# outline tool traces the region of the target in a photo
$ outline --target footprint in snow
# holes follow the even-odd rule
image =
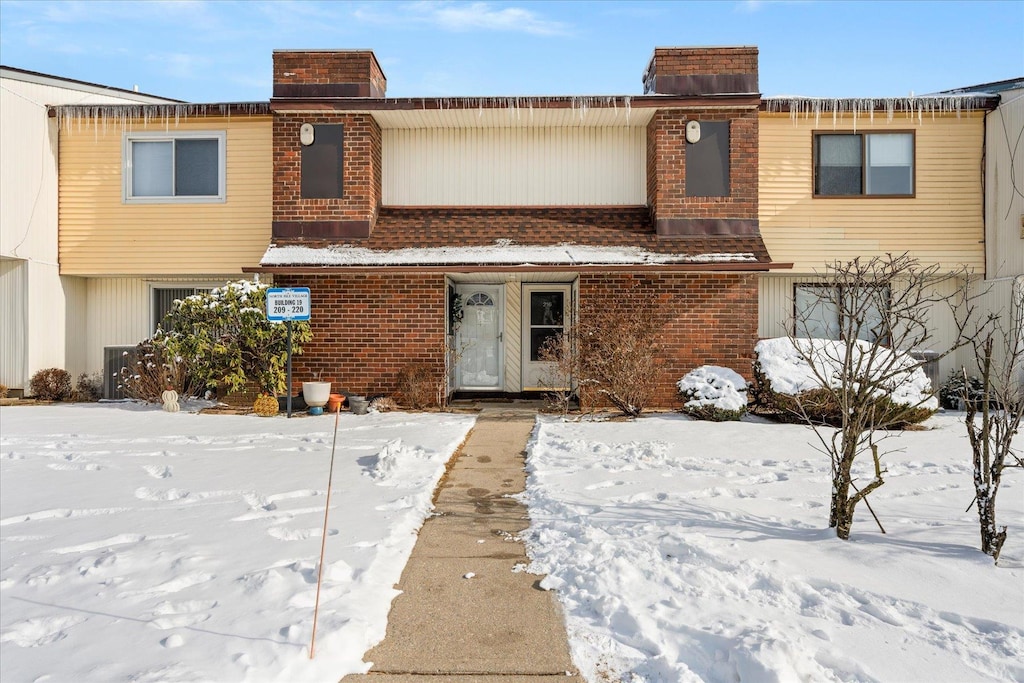
[[[173,501],[184,499],[189,497],[191,492],[179,489],[151,489],[147,487],[140,487],[135,492],[135,497],[141,500],[164,502]]]
[[[172,475],[172,466],[150,465],[146,465],[142,468],[152,477],[158,479],[163,479],[170,478]]]
[[[59,616],[53,617],[33,618],[14,624],[0,636],[0,642],[13,644],[24,648],[44,646],[56,642],[65,638],[69,629],[85,621],[85,617],[75,616]]]

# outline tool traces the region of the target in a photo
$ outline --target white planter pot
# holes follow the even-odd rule
[[[329,400],[332,386],[331,382],[302,382],[302,389],[303,397],[308,407],[323,407]]]

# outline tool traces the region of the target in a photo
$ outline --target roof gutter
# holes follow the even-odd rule
[[[340,273],[406,273],[410,272],[433,273],[531,273],[552,271],[593,272],[762,272],[791,269],[794,263],[762,262],[729,262],[723,263],[627,264],[615,264],[591,265],[571,264],[475,265],[443,264],[395,266],[368,265],[362,266],[308,266],[304,265],[252,266],[242,268],[243,273],[303,275],[336,275]]]

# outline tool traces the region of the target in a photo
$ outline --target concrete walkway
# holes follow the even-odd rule
[[[397,588],[404,592],[393,601],[385,639],[364,656],[373,665],[369,674],[346,676],[343,683],[387,683],[428,681],[440,683],[569,681],[583,683],[571,661],[563,619],[555,595],[539,588],[540,576],[513,570],[529,563],[524,546],[515,536],[530,524],[524,506],[505,496],[525,490],[524,453],[534,423],[535,411],[502,404],[484,408],[460,455],[437,491],[436,514],[425,522]]]

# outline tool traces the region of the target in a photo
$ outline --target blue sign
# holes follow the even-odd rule
[[[307,321],[311,319],[311,304],[310,289],[305,287],[298,288],[269,288],[266,292],[266,307],[267,319],[272,322],[280,322],[292,320]]]

